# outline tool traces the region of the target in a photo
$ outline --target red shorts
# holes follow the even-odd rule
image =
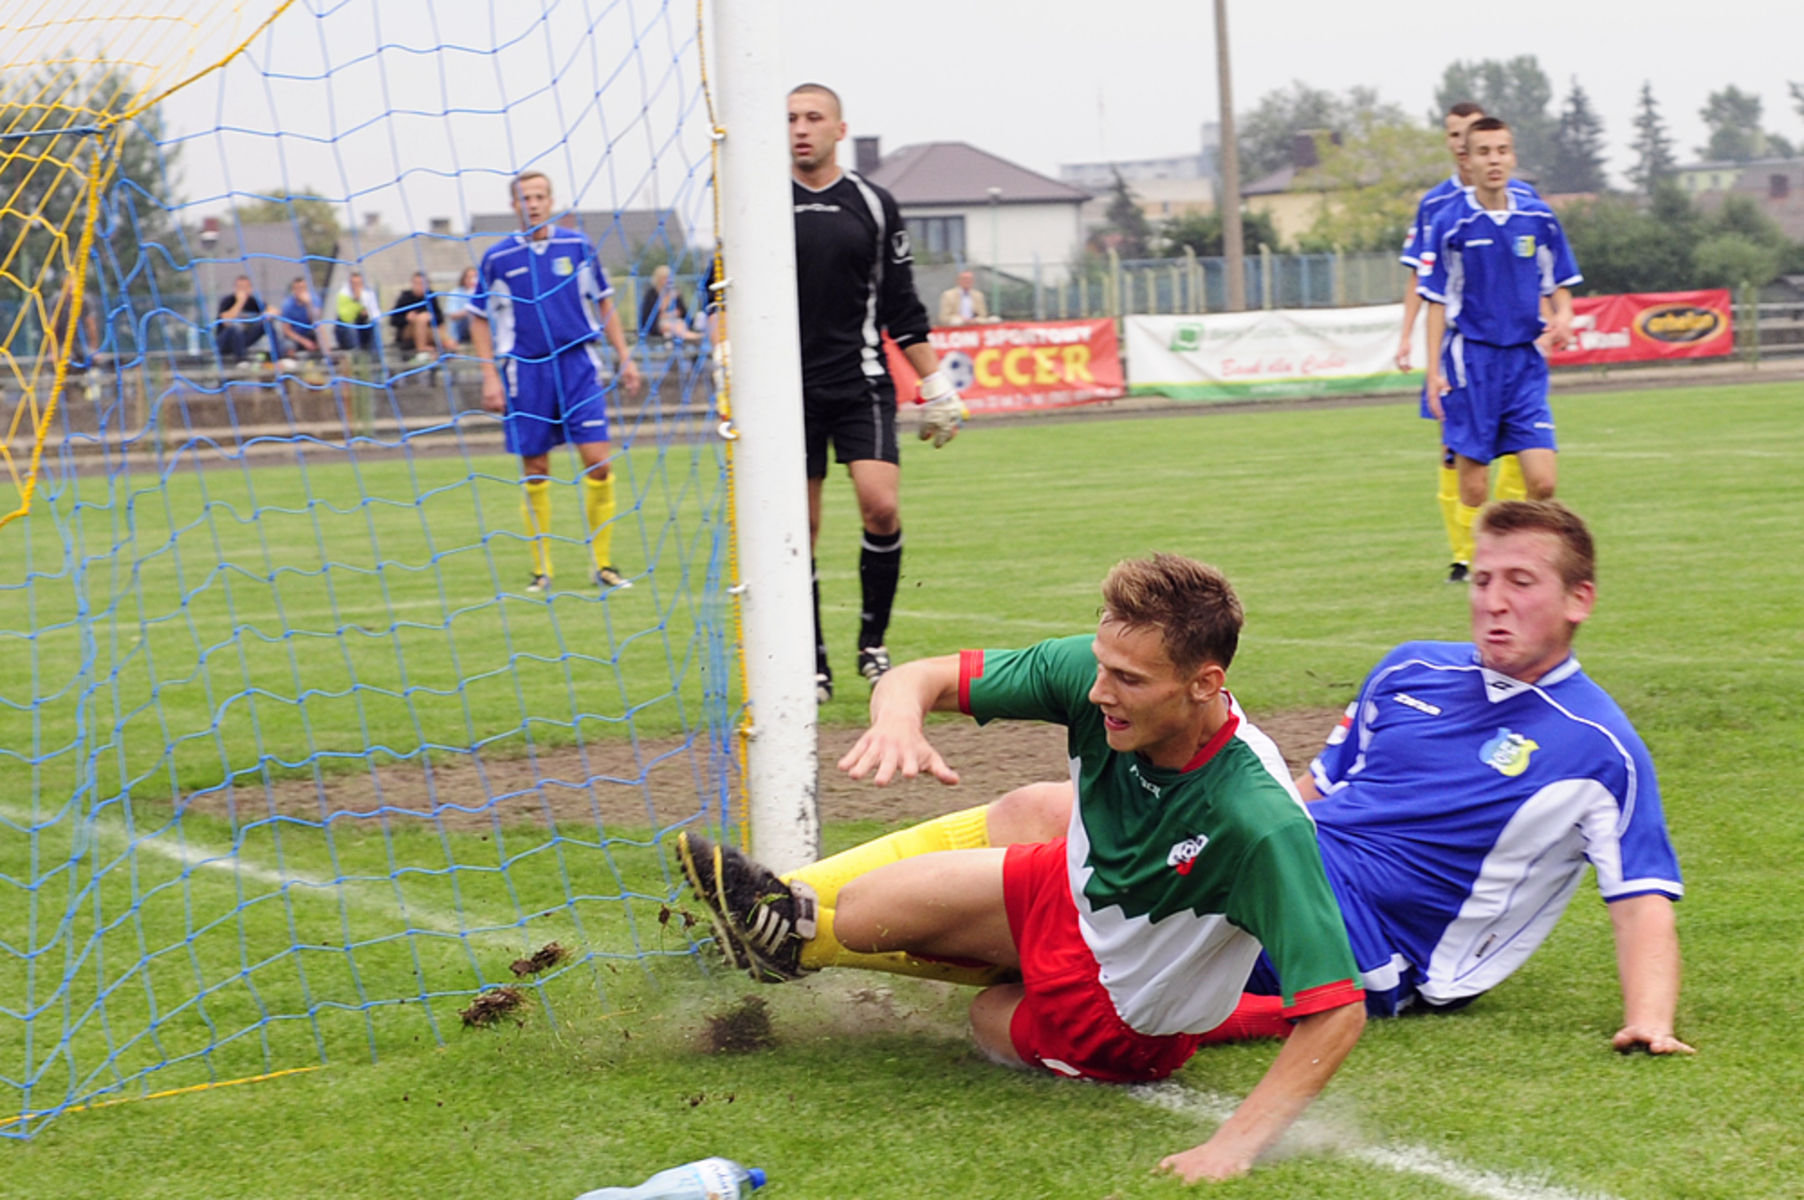
[[[1164,1078],[1182,1066],[1193,1054],[1200,1040],[1197,1034],[1151,1036],[1137,1032],[1122,1021],[1100,980],[1098,963],[1082,937],[1068,879],[1065,838],[1048,843],[1011,845],[1006,852],[1003,878],[1005,903],[1011,932],[1020,955],[1025,996],[1013,1015],[1010,1032],[1013,1046],[1024,1061],[1062,1074],[1109,1082],[1139,1082]]]

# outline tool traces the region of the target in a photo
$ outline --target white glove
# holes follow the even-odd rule
[[[956,436],[968,412],[952,383],[943,371],[935,371],[920,380],[920,398],[923,406],[919,431],[920,440],[931,440],[934,448],[941,448]]]

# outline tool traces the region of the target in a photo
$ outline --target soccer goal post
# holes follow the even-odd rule
[[[817,836],[809,584],[790,210],[774,11],[742,0],[627,5],[173,0],[29,0],[0,14],[0,780],[0,1137],[22,1138],[78,1108],[431,1046],[504,1002],[550,1024],[573,1003],[617,1008],[669,976],[713,971],[717,960],[671,911],[687,904],[668,844],[682,828],[722,828],[782,866],[813,857]],[[723,249],[724,318],[710,322],[704,287]],[[735,335],[717,388],[714,338]]]

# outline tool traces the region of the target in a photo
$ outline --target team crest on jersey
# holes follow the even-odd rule
[[[1506,777],[1515,777],[1524,773],[1528,767],[1532,753],[1540,748],[1537,742],[1501,726],[1495,737],[1484,743],[1479,752],[1480,760]]]
[[[575,269],[573,261],[568,256],[560,256],[553,261],[552,268],[553,274],[560,276],[568,276],[573,274]]]
[[[1168,853],[1167,862],[1168,866],[1174,867],[1181,877],[1189,874],[1197,857],[1201,854],[1209,839],[1204,835],[1199,834],[1173,845]]]
[[[1536,240],[1534,235],[1519,235],[1514,242],[1514,251],[1516,256],[1526,258],[1534,258],[1536,251]]]
[[[910,238],[906,228],[895,231],[891,236],[893,260],[899,263],[910,258],[911,250]]]

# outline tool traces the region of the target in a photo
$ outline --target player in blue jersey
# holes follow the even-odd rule
[[[1545,203],[1525,198],[1507,186],[1516,166],[1512,132],[1504,121],[1487,117],[1473,123],[1467,130],[1468,160],[1475,182],[1463,195],[1441,207],[1422,250],[1419,289],[1429,304],[1427,401],[1434,416],[1442,421],[1444,444],[1454,452],[1460,491],[1458,525],[1469,528],[1488,495],[1490,461],[1503,454],[1518,453],[1528,493],[1535,498],[1552,497],[1556,482],[1554,422],[1548,402],[1548,367],[1540,342],[1562,349],[1572,341],[1570,287],[1582,280],[1557,217]],[[1543,320],[1543,297],[1551,304],[1551,318]]]
[[[521,223],[521,232],[504,237],[483,255],[475,293],[467,306],[474,354],[481,364],[483,405],[487,410],[503,414],[507,448],[521,457],[524,486],[523,514],[533,557],[527,591],[538,594],[552,586],[550,451],[559,444],[573,442],[581,458],[583,499],[593,558],[593,581],[605,591],[632,585],[611,563],[612,524],[616,509],[606,406],[608,389],[597,341],[605,338],[617,355],[619,385],[632,393],[642,383],[612,299],[612,290],[591,243],[582,233],[554,225],[552,182],[541,172],[527,171],[513,179],[511,204]]]
[[[1648,750],[1616,703],[1580,670],[1571,642],[1595,602],[1595,555],[1582,520],[1555,502],[1493,504],[1478,522],[1471,592],[1472,643],[1405,643],[1381,660],[1298,786],[1316,817],[1324,861],[1347,921],[1371,1010],[1382,1015],[1412,1007],[1459,1007],[1501,982],[1528,958],[1551,931],[1590,864],[1610,912],[1625,1010],[1615,1048],[1691,1052],[1673,1033],[1681,967],[1674,908],[1684,889]]]
[[[1417,289],[1421,261],[1419,251],[1425,244],[1435,216],[1448,201],[1462,194],[1473,181],[1468,172],[1466,153],[1466,133],[1469,126],[1486,115],[1478,104],[1466,100],[1450,106],[1443,120],[1445,145],[1456,166],[1454,172],[1423,195],[1405,238],[1400,259],[1410,272],[1403,299],[1404,317],[1395,363],[1400,372],[1412,370],[1413,333],[1423,300]],[[1442,444],[1437,455],[1437,501],[1449,545],[1451,567],[1447,579],[1452,584],[1466,581],[1472,550],[1470,525],[1460,525],[1458,476],[1453,452]],[[1519,462],[1514,454],[1500,456],[1492,496],[1497,499],[1521,499],[1527,497]],[[1511,179],[1509,187],[1537,200],[1539,196],[1529,184]],[[1425,385],[1421,393],[1420,415],[1425,419],[1433,419]]]

